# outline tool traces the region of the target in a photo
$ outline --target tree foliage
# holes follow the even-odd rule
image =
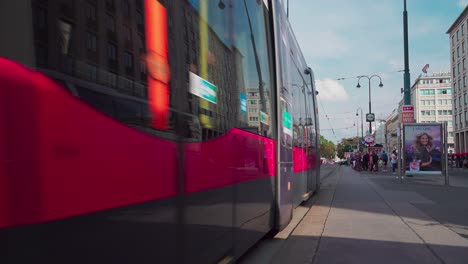
[[[344,159],[345,158],[344,153],[348,152],[352,152],[354,148],[358,143],[359,142],[359,138],[355,137],[356,138],[343,138],[341,142],[337,145],[337,155],[340,159]]]
[[[336,147],[334,143],[333,142],[326,139],[321,135],[320,136],[320,144],[321,158],[333,159],[335,156],[336,151]]]

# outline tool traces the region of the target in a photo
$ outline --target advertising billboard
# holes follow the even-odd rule
[[[442,175],[443,161],[443,143],[442,124],[420,124],[416,123],[414,124],[405,124],[403,129],[404,151],[404,163],[406,174],[412,175],[421,174],[431,174]]]

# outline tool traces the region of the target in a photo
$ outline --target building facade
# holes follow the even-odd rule
[[[455,152],[460,153],[468,152],[468,90],[466,80],[467,76],[466,61],[467,56],[468,28],[468,8],[467,6],[461,14],[447,31],[450,39],[450,46],[451,62],[453,82],[452,88],[453,92],[453,110],[454,130]]]
[[[448,128],[448,152],[450,153],[454,151],[453,117],[452,100],[451,73],[449,72],[437,72],[430,75],[420,75],[415,81],[415,82],[411,88],[411,98],[415,113],[415,119],[416,123],[440,123],[447,122]]]
[[[384,147],[389,153],[393,151],[398,149],[398,143],[397,130],[399,126],[400,123],[398,111],[394,110],[386,119],[385,128],[385,143]]]

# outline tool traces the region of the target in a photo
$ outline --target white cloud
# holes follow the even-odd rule
[[[325,101],[346,101],[350,98],[349,97],[343,86],[337,81],[332,79],[326,79],[322,80],[316,80],[316,86],[319,93],[320,100],[321,99]]]
[[[461,8],[465,8],[468,4],[468,0],[459,0],[458,4]]]

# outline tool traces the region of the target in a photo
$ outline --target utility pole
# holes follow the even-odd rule
[[[408,40],[408,22],[406,6],[406,0],[404,0],[403,22],[404,38],[404,62],[405,66],[404,73],[404,105],[411,105],[410,81],[409,62]]]

